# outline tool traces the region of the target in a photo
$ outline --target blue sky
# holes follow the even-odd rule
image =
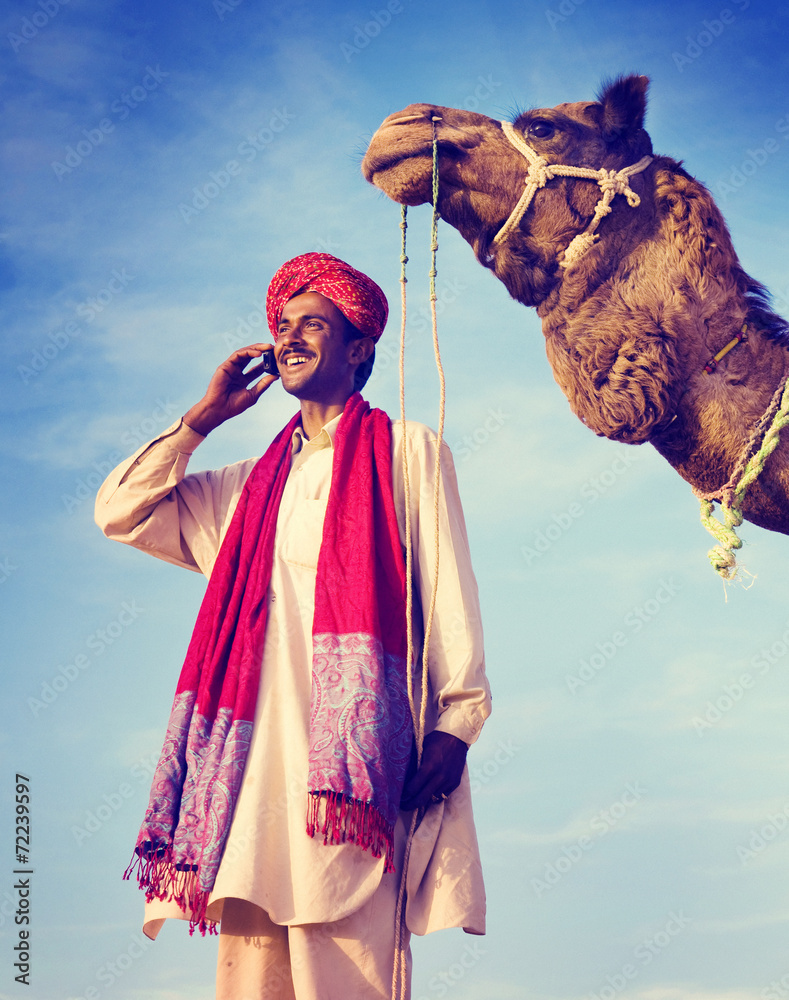
[[[0,554],[5,644],[1,792],[6,808],[0,886],[0,997],[76,1000],[209,1000],[216,946],[168,925],[153,946],[141,941],[139,892],[120,878],[134,843],[177,676],[203,588],[202,579],[105,540],[92,523],[92,495],[109,467],[178,418],[201,394],[213,370],[257,323],[268,279],[283,260],[310,249],[326,249],[365,269],[384,287],[398,313],[399,209],[360,178],[360,157],[382,117],[417,100],[475,109],[499,118],[525,107],[592,98],[603,78],[636,70],[652,78],[647,125],[657,151],[676,156],[718,196],[745,269],[772,289],[779,312],[789,313],[787,154],[787,8],[750,0],[666,4],[563,0],[543,4],[397,0],[326,5],[238,0],[160,4],[83,0],[9,0],[2,15],[0,294],[2,298],[4,502]],[[447,439],[454,450],[483,607],[494,714],[469,758],[489,897],[489,935],[475,942],[450,931],[415,942],[414,998],[569,1000],[772,1000],[789,996],[789,737],[789,613],[786,602],[787,539],[745,524],[741,561],[753,586],[724,588],[707,563],[708,540],[689,489],[649,446],[630,448],[596,438],[573,417],[549,370],[536,315],[513,302],[452,229],[441,226],[438,263],[439,331],[447,380]],[[438,390],[426,325],[429,211],[410,212],[408,416],[436,425]],[[15,773],[32,778],[32,985],[14,983],[12,800]],[[294,408],[285,393],[271,391],[257,408],[215,433],[193,459],[197,469],[260,453]],[[397,410],[396,323],[390,324],[367,395],[376,406]]]

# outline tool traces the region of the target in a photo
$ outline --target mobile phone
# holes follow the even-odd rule
[[[270,374],[278,376],[279,373],[274,351],[270,350],[263,353],[259,362],[263,365],[263,370],[264,374]]]

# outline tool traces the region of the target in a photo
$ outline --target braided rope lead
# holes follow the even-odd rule
[[[708,557],[712,566],[724,580],[733,579],[737,571],[736,560],[733,551],[742,547],[742,542],[735,529],[742,524],[743,516],[741,508],[749,487],[753,484],[763,470],[767,460],[779,443],[780,432],[789,422],[789,378],[784,385],[780,404],[762,440],[761,445],[747,463],[731,495],[731,502],[727,498],[725,488],[722,493],[721,506],[723,522],[713,516],[713,500],[705,498],[701,499],[701,522],[719,543],[709,551]]]
[[[413,724],[416,728],[417,720],[413,704],[413,673],[410,667],[413,659],[413,624],[412,619],[413,597],[412,564],[413,558],[411,548],[412,531],[410,501],[411,493],[407,450],[405,447],[406,437],[405,386],[405,372],[406,308],[406,265],[408,261],[406,241],[407,225],[407,205],[402,205],[401,210],[401,273],[400,277],[401,291],[401,327],[399,361],[400,416],[403,446],[402,451],[402,468],[404,487],[406,556],[406,625],[407,647],[407,690]]]
[[[443,439],[446,387],[438,340],[437,327],[436,287],[438,238],[437,233],[439,216],[438,207],[438,185],[439,181],[438,158],[437,122],[442,119],[433,116],[433,168],[432,187],[433,207],[431,225],[431,247],[430,294],[433,347],[440,387],[439,416],[437,433],[434,475],[434,506],[435,558],[432,594],[425,627],[425,640],[423,648],[423,678],[427,678],[428,660],[428,638],[431,632],[437,595],[439,564],[440,504],[441,472],[441,450]],[[427,685],[423,684],[420,718],[420,732],[423,740],[427,702]]]
[[[434,476],[435,481],[434,494],[435,560],[432,593],[424,630],[421,676],[421,695],[418,715],[414,704],[413,643],[411,619],[412,605],[410,491],[406,446],[404,355],[405,351],[406,311],[406,208],[402,208],[401,287],[400,400],[403,435],[403,468],[406,511],[406,542],[407,670],[409,703],[413,720],[418,766],[422,757],[428,693],[428,651],[437,596],[439,559],[441,467],[440,460],[445,414],[445,381],[438,343],[435,280],[437,273],[438,184],[439,180],[437,127],[438,117],[432,117],[432,186],[433,208],[431,230],[430,298],[434,352],[440,385],[440,398]],[[395,946],[391,996],[393,1000],[401,1000],[407,994],[407,950],[404,944],[406,890],[408,867],[415,832],[421,818],[421,810],[414,810],[406,842],[395,916]]]
[[[401,211],[401,276],[401,325],[399,367],[400,413],[402,432],[402,468],[404,487],[405,521],[406,575],[407,692],[415,735],[418,728],[418,719],[414,705],[414,684],[413,669],[414,651],[412,613],[413,603],[412,554],[412,530],[410,500],[410,482],[407,449],[405,402],[405,349],[407,312],[406,307],[406,265],[408,261],[406,250],[407,206],[403,205]],[[392,1000],[397,1000],[406,993],[407,965],[406,950],[403,945],[405,914],[404,910],[407,874],[411,846],[417,823],[417,811],[413,816],[407,837],[395,915],[395,943],[391,995]]]

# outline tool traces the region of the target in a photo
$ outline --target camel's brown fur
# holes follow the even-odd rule
[[[387,118],[374,137],[363,162],[364,176],[397,202],[413,205],[431,201],[432,117],[439,116],[440,213],[472,246],[480,262],[492,269],[516,300],[536,308],[543,323],[548,358],[555,377],[578,417],[599,435],[634,444],[650,441],[688,482],[706,492],[723,485],[787,369],[789,327],[766,306],[765,290],[742,270],[723,219],[708,190],[673,160],[660,156],[629,182],[642,201],[634,210],[619,196],[598,228],[599,242],[568,270],[558,265],[571,239],[586,228],[601,193],[595,182],[557,177],[537,193],[519,227],[502,245],[492,242],[522,193],[527,162],[511,145],[497,121],[472,112],[417,103]],[[513,122],[534,149],[551,163],[618,169],[635,163],[652,148],[643,126],[648,80],[633,75],[606,86],[597,100],[525,112]],[[789,534],[789,434],[746,499],[744,511],[749,521]],[[749,339],[725,357],[713,375],[702,374],[706,362],[748,322]]]

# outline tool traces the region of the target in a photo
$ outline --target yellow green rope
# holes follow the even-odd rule
[[[761,473],[767,460],[778,445],[780,432],[789,422],[789,379],[784,388],[779,407],[758,449],[747,463],[734,489],[731,502],[727,500],[725,490],[721,500],[723,523],[713,515],[714,503],[707,499],[701,499],[701,522],[719,543],[708,552],[708,557],[714,569],[726,580],[734,578],[737,570],[736,560],[733,551],[742,547],[742,542],[735,529],[742,524],[743,518],[741,507],[748,489]]]

